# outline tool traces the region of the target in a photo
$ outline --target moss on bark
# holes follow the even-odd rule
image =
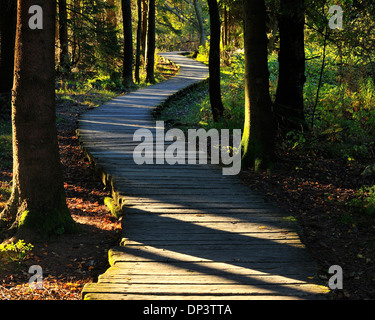
[[[75,223],[70,214],[69,211],[58,211],[55,209],[51,209],[43,212],[26,210],[20,213],[18,218],[17,225],[18,231],[22,233],[26,229],[31,230],[42,238],[48,238],[53,235],[60,235],[64,233],[73,233],[78,231],[78,225]]]

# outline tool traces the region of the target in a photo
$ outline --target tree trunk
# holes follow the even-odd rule
[[[147,39],[148,19],[148,0],[142,0],[142,22],[141,41],[141,47],[142,55],[144,59],[144,63],[146,61],[147,43]]]
[[[275,104],[275,115],[280,130],[283,135],[292,130],[299,130],[303,131],[307,127],[305,121],[303,92],[304,84],[306,80],[305,73],[304,29],[305,15],[304,16],[305,6],[304,0],[297,1],[289,0],[281,0],[280,7],[280,16],[279,20],[280,36],[279,69],[279,78]]]
[[[197,20],[199,28],[199,46],[203,46],[205,43],[205,35],[204,26],[201,14],[200,12],[198,0],[193,0],[193,3]]]
[[[220,73],[220,45],[221,27],[219,10],[217,0],[208,0],[210,19],[211,37],[210,42],[209,65],[209,87],[210,99],[213,117],[214,121],[218,122],[221,117],[223,117],[224,109],[222,102],[221,96]]]
[[[70,17],[69,17],[72,22],[72,26],[71,47],[71,66],[74,66],[79,63],[81,54],[79,38],[79,30],[81,29],[82,25],[82,21],[80,13],[82,12],[81,0],[72,0],[73,11],[71,12],[70,13]]]
[[[138,0],[137,4],[138,12],[137,32],[136,49],[136,54],[135,73],[135,79],[138,84],[140,81],[140,74],[139,76],[140,68],[141,48],[141,41],[142,21],[142,0]]]
[[[16,24],[16,4],[14,0],[10,1],[2,1],[0,4],[0,31],[1,37],[0,60],[0,93],[10,94],[13,84],[14,62],[14,48],[15,44]]]
[[[59,0],[59,30],[60,52],[60,66],[63,72],[67,73],[68,72],[69,72],[70,65],[68,47],[68,38],[67,15],[67,4],[66,0]]]
[[[132,21],[131,4],[131,0],[122,0],[123,23],[124,37],[124,46],[123,69],[123,84],[125,87],[129,87],[133,85],[133,50],[132,27]]]
[[[223,12],[224,24],[223,41],[223,45],[226,46],[228,45],[228,41],[229,27],[228,11],[226,6],[224,6]]]
[[[55,97],[55,27],[56,5],[54,1],[46,0],[39,0],[38,4],[43,8],[43,29],[31,30],[28,25],[30,17],[29,8],[35,4],[35,0],[18,0],[17,25],[15,60],[15,80],[12,104],[13,146],[13,186],[11,198],[1,215],[2,222],[19,231],[19,236],[29,238],[37,235],[46,237],[54,233],[61,233],[75,230],[76,226],[67,208],[63,181],[62,169],[60,163],[56,128]]]
[[[155,19],[156,11],[155,4],[155,0],[150,0],[149,3],[148,24],[147,49],[147,70],[146,68],[147,73],[146,82],[153,83],[155,83],[154,67],[155,61]]]
[[[272,104],[269,92],[269,74],[267,60],[266,12],[266,9],[264,0],[252,0],[254,1],[243,0],[244,10],[244,22],[245,32],[244,36],[245,50],[245,122],[242,142],[243,152],[243,167],[254,167],[257,171],[263,169],[270,169],[272,166],[274,151],[274,128],[272,110]]]

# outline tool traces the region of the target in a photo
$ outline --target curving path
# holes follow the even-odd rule
[[[136,299],[140,300],[163,299],[320,299],[327,290],[311,281],[315,268],[296,232],[296,225],[274,206],[265,202],[261,196],[251,191],[234,176],[223,176],[221,168],[205,165],[135,165],[132,152],[139,142],[133,142],[133,135],[136,129],[145,128],[155,130],[155,121],[149,112],[176,92],[207,78],[208,72],[204,65],[173,52],[161,54],[181,66],[178,76],[167,81],[115,99],[83,115],[80,120],[79,133],[83,146],[93,158],[107,185],[112,187],[115,200],[124,207],[125,215],[122,220],[123,239],[120,245],[109,252],[111,266],[99,279],[98,283],[86,284],[81,295],[86,299]]]

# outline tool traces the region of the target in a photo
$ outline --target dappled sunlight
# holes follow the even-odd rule
[[[207,69],[204,65],[194,62],[192,67],[185,57],[179,56],[175,61],[181,66],[179,74],[170,80],[119,98],[112,104],[106,104],[82,118],[80,130],[85,146],[105,170],[108,181],[114,189],[124,211],[122,222],[123,235],[121,245],[110,251],[111,268],[101,276],[98,283],[85,286],[82,294],[97,297],[113,297],[129,299],[152,299],[158,296],[170,299],[181,297],[267,298],[271,297],[296,298],[312,298],[326,291],[313,283],[315,268],[297,234],[294,221],[285,218],[285,214],[273,205],[265,202],[263,197],[252,192],[240,182],[236,176],[224,176],[220,167],[211,165],[165,164],[165,148],[152,153],[150,164],[137,165],[132,157],[136,146],[133,136],[138,128],[149,129],[152,140],[147,141],[147,146],[155,147],[154,129],[163,129],[161,124],[154,122],[145,106],[157,106],[166,98],[185,87],[207,77]],[[185,147],[182,158],[190,158],[189,149]],[[156,164],[158,159],[163,164]],[[167,56],[172,59],[174,54]]]
[[[115,122],[113,121],[109,122],[93,120],[81,120],[80,122],[84,123],[93,124],[107,125],[120,126],[131,127],[137,129],[155,129],[155,126],[150,126],[135,124],[128,123],[128,121],[124,121],[124,123],[118,123],[122,120],[114,120],[119,122]]]
[[[183,291],[176,290],[175,294],[203,295],[209,293],[215,295],[215,290],[218,296],[234,294],[239,300],[242,296],[261,295],[280,296],[286,292],[299,291],[299,295],[303,293],[308,295],[316,292],[317,288],[311,282],[312,276],[303,280],[295,277],[295,271],[292,266],[285,274],[276,274],[272,264],[266,262],[262,263],[262,268],[259,268],[260,263],[243,262],[239,265],[229,262],[218,262],[213,260],[205,259],[192,255],[184,254],[180,254],[178,260],[174,251],[166,249],[160,250],[153,247],[143,247],[142,243],[135,243],[128,246],[127,255],[130,261],[142,261],[147,268],[140,267],[128,272],[128,277],[126,282],[134,285],[145,283],[152,277],[154,286],[160,285],[156,290],[158,295],[171,294],[163,290],[163,285],[173,285],[183,287]],[[126,271],[127,267],[125,262],[117,262],[114,266],[119,273]],[[321,293],[327,292],[327,288],[322,286],[319,289]],[[206,285],[206,292],[197,290],[202,290],[202,285]],[[106,282],[105,276],[101,278],[102,283]],[[223,286],[219,290],[218,286]],[[131,290],[127,294],[132,294]],[[139,250],[136,245],[140,246]]]

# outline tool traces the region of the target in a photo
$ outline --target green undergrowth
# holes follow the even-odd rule
[[[342,158],[350,160],[360,158],[373,158],[375,146],[375,88],[369,64],[361,58],[353,54],[345,56],[340,56],[338,50],[329,45],[326,53],[325,66],[322,78],[322,84],[316,100],[322,62],[322,47],[313,43],[306,45],[306,83],[304,89],[305,115],[311,130],[307,133],[290,132],[285,141],[278,141],[279,152],[310,152],[314,156],[318,154],[328,158]],[[208,94],[198,102],[192,101],[190,111],[192,115],[183,115],[191,120],[191,124],[209,128],[213,127],[220,128],[243,128],[244,114],[244,72],[245,64],[243,51],[239,50],[231,55],[229,66],[223,66],[221,79],[222,91],[222,98],[225,109],[225,119],[218,123],[213,123]],[[268,64],[270,75],[270,94],[274,101],[276,93],[278,78],[278,55],[274,53],[269,56]],[[197,59],[204,62],[208,61],[208,51],[206,47],[202,47]],[[200,107],[196,106],[197,102]]]
[[[8,244],[0,244],[0,269],[6,268],[10,263],[20,264],[29,257],[30,253],[31,253],[34,246],[30,243],[27,244],[24,240],[18,240],[16,243],[12,242]]]
[[[375,217],[375,186],[367,187],[369,186],[364,186],[359,189],[356,194],[356,197],[349,202],[349,203],[353,210],[370,216]]]
[[[342,214],[340,222],[345,225],[352,228],[361,227],[365,227],[371,224],[375,217],[375,186],[363,186],[357,190],[352,198],[344,204],[348,208],[347,212]]]
[[[109,197],[105,197],[104,202],[104,203],[111,212],[112,215],[117,219],[119,219],[123,214],[123,212],[121,206],[119,206],[113,198]]]
[[[89,78],[81,79],[78,74],[72,73],[67,78],[58,80],[56,84],[56,93],[57,103],[70,105],[74,106],[79,104],[86,105],[90,107],[97,107],[117,96],[151,85],[152,84],[146,82],[146,74],[145,70],[142,66],[140,69],[140,82],[130,87],[124,87],[121,78],[121,73],[114,71],[110,74],[97,74]],[[159,83],[166,80],[178,72],[178,67],[173,63],[159,56],[156,56],[155,73],[155,83]]]
[[[97,107],[113,98],[120,93],[110,90],[105,84],[105,78],[103,83],[99,82],[102,80],[95,80],[91,79],[91,82],[84,83],[69,81],[60,81],[58,85],[58,89],[56,91],[56,98],[57,106],[64,104],[70,105],[72,106],[85,105],[89,107]],[[100,85],[95,85],[95,83],[100,83]]]
[[[286,156],[298,159],[337,159],[346,161],[352,165],[364,168],[368,171],[375,166],[375,87],[369,63],[352,53],[342,57],[334,46],[328,45],[326,52],[325,65],[318,97],[317,93],[322,64],[323,52],[321,45],[313,42],[306,45],[306,83],[304,89],[305,117],[310,128],[309,132],[289,132],[284,139],[277,140],[277,152],[281,158]],[[166,122],[167,126],[185,129],[201,127],[205,129],[215,128],[242,129],[244,121],[244,75],[245,63],[243,51],[239,50],[231,54],[228,64],[222,64],[221,72],[221,87],[225,118],[217,124],[213,122],[207,84],[199,86],[197,89],[170,101],[167,107],[157,113],[157,118]],[[358,211],[373,212],[375,193],[371,186],[364,185],[362,189],[358,189],[354,200],[350,205]],[[278,81],[278,55],[274,53],[269,56],[268,64],[270,75],[270,98],[275,99]],[[207,63],[209,50],[206,46],[201,48],[196,60]],[[369,176],[375,173],[375,169],[371,172],[365,172]]]

